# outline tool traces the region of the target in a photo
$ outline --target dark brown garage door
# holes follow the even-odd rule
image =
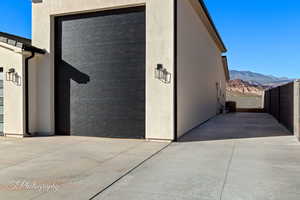
[[[66,135],[108,137],[135,138],[145,138],[145,7],[136,8],[124,9],[77,15],[58,17],[56,18],[55,59],[55,108],[55,126],[57,135]]]

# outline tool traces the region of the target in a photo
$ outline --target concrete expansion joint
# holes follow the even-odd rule
[[[158,151],[154,153],[142,161],[138,164],[123,175],[121,176],[109,185],[90,198],[89,200],[93,200],[94,199],[114,185],[119,182],[124,178],[129,175],[134,171],[144,164],[145,163],[150,160],[154,157],[161,153],[164,150],[172,144],[173,143],[170,143],[168,144]]]
[[[228,178],[230,169],[232,162],[236,146],[236,142],[234,142],[231,153],[230,157],[228,161],[227,167],[224,180],[222,187],[220,196],[220,200],[222,200],[223,196],[223,194],[225,187],[227,183]]]

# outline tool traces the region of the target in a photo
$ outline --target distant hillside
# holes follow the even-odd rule
[[[265,88],[259,85],[254,85],[246,81],[240,80],[241,79],[238,79],[234,80],[230,80],[227,85],[227,92],[229,92],[236,95],[245,95],[256,96],[260,96],[262,95]]]
[[[227,90],[226,95],[226,101],[233,101],[237,103],[237,108],[250,109],[254,108],[257,109],[263,108],[263,91],[270,88],[285,84],[294,80],[284,77],[278,77],[256,73],[248,71],[242,71],[230,70],[230,76],[231,80],[228,82],[226,90]]]
[[[249,71],[244,71],[230,70],[230,76],[231,80],[234,80],[239,79],[247,82],[254,85],[260,85],[272,87],[279,85],[280,85],[293,81],[293,79],[291,79],[284,77],[277,77],[269,75],[259,74],[261,73],[256,73]]]
[[[238,79],[234,80],[230,80],[227,84],[226,100],[236,102],[237,108],[250,109],[258,109],[263,108],[263,99],[262,97],[265,87],[255,84],[251,84],[245,81]]]

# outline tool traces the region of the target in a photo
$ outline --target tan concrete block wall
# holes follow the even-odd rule
[[[165,84],[154,78],[154,69],[157,64],[162,64],[173,75],[174,58],[173,60],[174,46],[174,12],[173,0],[83,0],[43,0],[42,3],[33,3],[33,45],[47,50],[47,55],[35,59],[35,66],[36,72],[31,74],[36,75],[36,83],[37,87],[36,92],[36,126],[34,131],[43,133],[54,134],[54,17],[57,16],[78,13],[104,10],[118,8],[145,5],[146,7],[146,65],[146,137],[152,139],[173,139],[173,111],[173,80],[171,84]]]
[[[298,80],[290,83],[265,91],[265,111],[272,115],[292,133],[299,139],[300,114],[300,96],[299,98],[300,88]]]
[[[177,60],[178,64],[178,135],[179,137],[194,127],[216,115],[218,110],[222,104],[225,105],[225,92],[226,82],[225,73],[223,68],[221,52],[213,39],[207,30],[203,22],[192,6],[189,0],[178,0],[178,56]],[[217,95],[217,82],[220,88],[220,93]],[[219,97],[219,102],[217,101],[217,97]]]

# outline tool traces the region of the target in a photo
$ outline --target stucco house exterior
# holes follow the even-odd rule
[[[20,38],[13,38],[20,46],[0,41],[0,63],[5,75],[12,67],[19,76],[21,84],[17,85],[11,81],[4,80],[4,134],[8,136],[64,135],[122,138],[138,138],[166,140],[176,140],[193,128],[222,112],[225,104],[225,86],[229,77],[226,57],[222,56],[226,48],[202,0],[88,0],[32,0],[32,41],[24,41]],[[12,38],[7,34],[7,39]]]
[[[32,78],[31,74],[29,78],[29,60],[33,58],[33,55],[41,54],[45,54],[45,51],[32,46],[30,40],[9,34],[0,32],[0,65],[1,97],[1,125],[0,135],[4,135],[17,137],[21,137],[26,136],[26,123],[29,111],[27,105],[26,107],[26,102],[30,102],[29,96],[28,94],[29,88],[35,88],[30,84],[28,80]]]

